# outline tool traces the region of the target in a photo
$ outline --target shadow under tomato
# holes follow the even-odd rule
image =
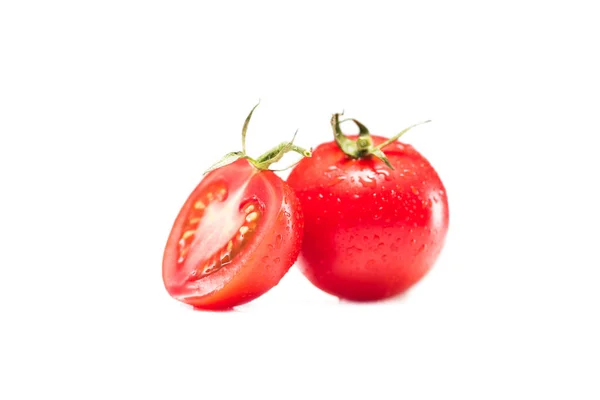
[[[195,307],[196,306],[192,307],[193,311],[199,312],[216,313],[222,313],[239,312],[239,311],[232,307],[231,308],[219,309],[210,309]]]
[[[375,300],[359,300],[339,299],[339,303],[345,305],[351,305],[366,306],[380,304],[384,304],[405,303],[408,299],[410,297],[410,293],[413,289],[409,289],[404,292],[394,296],[387,298]]]

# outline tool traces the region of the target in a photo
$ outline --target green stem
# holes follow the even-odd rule
[[[246,153],[246,147],[245,143],[246,139],[246,135],[249,123],[253,114],[253,113],[260,103],[260,99],[259,101],[252,109],[246,119],[243,126],[242,131],[242,151],[245,155]]]
[[[204,174],[206,174],[214,170],[230,164],[242,158],[247,159],[252,165],[261,170],[268,170],[270,165],[280,160],[288,152],[292,151],[297,153],[304,157],[311,157],[312,155],[311,151],[298,146],[293,143],[297,133],[297,130],[290,142],[283,142],[266,152],[256,159],[249,157],[246,153],[246,147],[245,142],[248,126],[254,111],[260,103],[260,100],[252,109],[245,120],[242,130],[242,151],[232,152],[227,154],[219,161],[211,166]]]
[[[429,120],[415,124],[405,129],[396,135],[390,138],[377,146],[373,146],[373,141],[369,131],[364,125],[355,119],[345,119],[341,121],[339,119],[340,114],[335,113],[332,117],[331,122],[335,140],[339,148],[348,156],[355,159],[372,156],[378,158],[386,164],[390,169],[394,169],[385,154],[383,153],[382,148],[392,143],[400,138],[405,133],[409,130],[419,125],[430,122]],[[355,123],[359,130],[358,138],[355,142],[342,133],[340,124],[347,121],[351,121]]]

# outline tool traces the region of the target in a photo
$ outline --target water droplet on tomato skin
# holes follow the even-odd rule
[[[383,249],[385,246],[386,245],[382,242],[380,242],[377,246],[377,250],[379,251],[383,250]]]
[[[420,254],[421,253],[424,252],[427,248],[427,244],[423,244],[419,249]]]
[[[410,244],[412,245],[416,244],[416,239],[412,238],[414,239],[411,239]]]
[[[353,257],[358,255],[362,253],[363,251],[363,249],[356,246],[351,246],[346,248],[346,251],[349,257]]]
[[[366,264],[365,267],[368,271],[369,270],[373,271],[372,270],[376,269],[376,261],[373,259],[369,259]]]
[[[418,195],[419,193],[418,189],[413,186],[411,186],[411,190],[413,194]]]
[[[277,257],[272,261],[277,264],[278,263],[280,263],[281,259],[280,257]]]
[[[267,254],[265,257],[264,255],[261,259],[261,261],[265,263],[269,260],[269,256]]]
[[[390,174],[389,170],[385,169],[378,169],[374,171],[378,174],[383,175],[385,180],[389,181],[391,180],[390,175]]]
[[[366,187],[374,187],[378,184],[377,183],[372,177],[366,176],[360,176],[358,179],[361,184]]]

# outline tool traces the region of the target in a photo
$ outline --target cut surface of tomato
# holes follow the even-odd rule
[[[277,284],[297,258],[302,238],[303,219],[298,200],[289,186],[271,171],[256,169],[247,159],[240,159],[232,163],[209,172],[187,199],[175,221],[166,245],[163,260],[163,279],[165,287],[169,294],[178,300],[199,308],[217,309],[234,307],[252,300],[261,295]]]

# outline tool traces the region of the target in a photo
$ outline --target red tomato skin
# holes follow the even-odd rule
[[[304,219],[298,198],[288,184],[271,171],[258,171],[245,160],[240,160],[210,173],[199,184],[190,195],[181,210],[174,224],[164,252],[163,261],[163,282],[168,293],[176,299],[200,309],[215,310],[226,310],[249,302],[264,294],[278,283],[297,259],[301,247]],[[221,181],[236,182],[250,180],[245,198],[255,197],[265,204],[264,222],[257,230],[256,234],[241,252],[235,256],[230,264],[203,279],[208,281],[205,285],[213,289],[196,293],[180,285],[175,284],[174,271],[177,255],[176,247],[182,232],[182,224],[187,217],[191,206],[211,182],[215,180],[217,176]]]
[[[340,298],[356,301],[372,301],[386,299],[403,293],[425,276],[435,263],[443,247],[448,229],[449,217],[448,201],[444,185],[430,163],[410,145],[396,142],[385,147],[384,151],[394,168],[390,169],[381,161],[373,157],[352,160],[340,150],[335,142],[329,142],[316,147],[311,158],[303,159],[292,171],[287,180],[300,199],[305,219],[304,238],[297,266],[317,288]],[[385,138],[372,136],[375,145],[384,142]]]

